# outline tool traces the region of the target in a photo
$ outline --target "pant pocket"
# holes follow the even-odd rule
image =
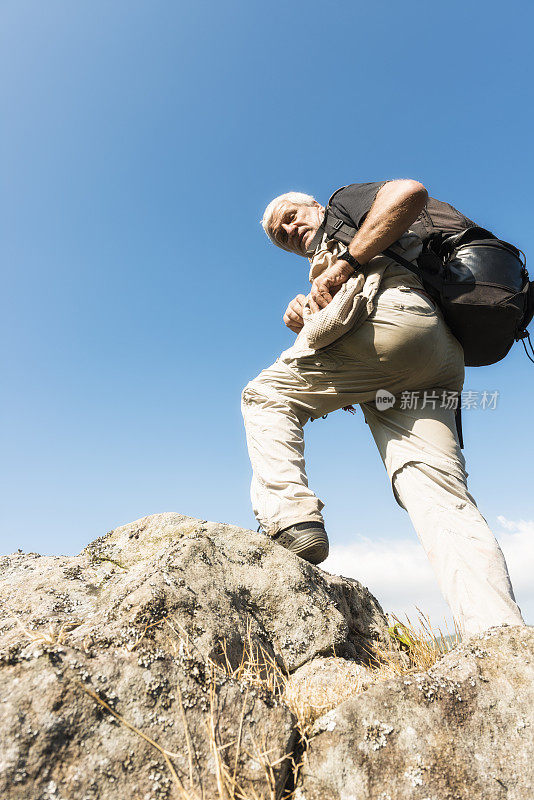
[[[421,316],[431,316],[436,313],[436,303],[417,289],[407,288],[392,288],[386,290],[378,296],[376,303],[377,311],[384,310],[392,310],[411,313]]]

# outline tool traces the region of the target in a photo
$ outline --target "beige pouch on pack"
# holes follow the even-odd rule
[[[371,261],[366,267],[367,277],[361,272],[356,274],[343,284],[328,305],[319,311],[313,312],[307,303],[303,310],[303,321],[304,325],[301,338],[305,340],[309,348],[314,351],[323,348],[335,341],[356,326],[360,325],[373,310],[373,299],[379,286],[384,267],[383,259],[378,258]],[[311,266],[309,277],[310,283],[326,269],[334,264],[340,251],[344,250],[344,246],[333,240],[324,240],[318,251],[310,261]]]
[[[304,332],[309,346],[316,350],[327,346],[354,327],[359,317],[367,315],[367,299],[362,293],[364,282],[364,277],[361,273],[352,277],[342,285],[329,304],[318,312],[312,312],[308,305],[304,306],[303,312]]]

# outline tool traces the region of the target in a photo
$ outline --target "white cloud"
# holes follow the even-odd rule
[[[448,626],[451,631],[453,626],[450,612],[438,589],[435,577],[423,549],[414,535],[413,539],[392,540],[388,539],[372,540],[362,537],[350,545],[335,545],[331,547],[330,555],[324,566],[327,571],[355,578],[368,587],[377,598],[385,611],[395,614],[403,620],[406,615],[414,622],[417,618],[417,607],[427,614],[435,627]],[[507,562],[517,601],[528,624],[534,624],[534,521],[512,521],[500,516],[498,521],[502,529],[495,532]]]
[[[509,520],[500,515],[497,520],[504,530],[495,532],[506,558],[510,574],[519,605],[523,608],[520,598],[528,599],[529,603],[534,604],[534,520],[526,521],[522,520],[516,521]]]

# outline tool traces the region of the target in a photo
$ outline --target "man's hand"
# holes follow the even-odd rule
[[[290,302],[283,317],[283,320],[286,326],[296,333],[299,333],[303,326],[303,308],[306,302],[306,298],[303,294],[299,294]]]
[[[309,305],[312,312],[316,312],[327,306],[339,289],[354,273],[353,268],[346,262],[342,260],[337,260],[332,266],[327,269],[313,281],[309,301]]]

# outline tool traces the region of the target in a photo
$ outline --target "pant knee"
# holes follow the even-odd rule
[[[251,380],[242,391],[242,401],[241,405],[242,411],[244,417],[259,410],[283,415],[292,418],[301,425],[304,425],[309,418],[309,414],[304,411],[288,397],[285,396],[278,388],[274,388],[265,382],[257,383]]]
[[[241,396],[241,406],[243,413],[250,408],[257,407],[263,405],[268,401],[268,397],[264,392],[258,391],[258,387],[253,384],[253,382],[249,382],[242,391]]]
[[[241,392],[241,412],[245,425],[247,425],[252,416],[256,413],[259,408],[260,397],[255,392],[250,389],[248,383]]]
[[[438,505],[444,503],[451,509],[459,510],[469,506],[476,508],[476,503],[468,492],[465,473],[458,466],[458,474],[454,474],[448,471],[440,469],[429,463],[416,461],[411,461],[396,469],[391,476],[392,489],[397,502],[404,510],[409,510],[408,506],[419,503],[425,496],[434,503]]]
[[[243,389],[241,393],[241,407],[244,411],[245,406],[247,406],[254,402],[253,395],[249,388],[249,383]]]

